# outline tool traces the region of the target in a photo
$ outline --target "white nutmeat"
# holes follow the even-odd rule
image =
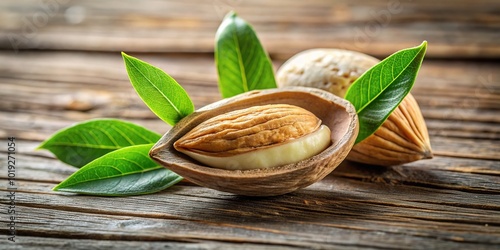
[[[230,170],[240,170],[259,169],[270,168],[297,162],[307,159],[318,154],[328,147],[331,143],[330,136],[330,130],[326,125],[321,125],[319,129],[312,133],[279,145],[258,150],[250,151],[245,153],[229,156],[222,157],[218,156],[211,156],[191,151],[185,150],[181,151],[196,160],[207,165],[212,167]]]

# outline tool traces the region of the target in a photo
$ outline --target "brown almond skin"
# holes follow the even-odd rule
[[[317,118],[314,114],[302,108],[293,105],[285,104],[272,104],[268,105],[261,105],[233,111],[214,117],[203,122],[190,131],[173,144],[178,151],[191,151],[207,155],[222,156],[229,156],[244,153],[277,145],[309,134],[317,130],[321,124],[321,120]]]
[[[375,133],[354,146],[347,159],[353,161],[374,165],[389,166],[403,164],[419,160],[432,158],[432,152],[427,128],[419,107],[412,95],[408,94],[389,117]],[[367,70],[380,61],[366,54],[352,51],[336,49],[311,49],[299,53],[284,63],[277,73],[278,87],[291,86],[305,86],[323,89],[343,98],[349,86]]]

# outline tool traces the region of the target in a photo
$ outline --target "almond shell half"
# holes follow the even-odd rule
[[[286,88],[252,91],[219,101],[204,107],[184,118],[162,137],[150,151],[150,155],[154,160],[192,182],[199,185],[226,192],[249,196],[271,196],[285,194],[310,185],[322,179],[336,168],[345,158],[351,149],[358,134],[358,120],[353,106],[347,101],[323,90],[301,87],[288,87]],[[305,160],[295,163],[267,169],[241,170],[229,170],[212,168],[204,165],[175,150],[173,146],[174,142],[202,122],[212,117],[234,110],[265,104],[289,104],[298,106],[308,110],[316,115],[331,131],[331,145],[319,154]]]

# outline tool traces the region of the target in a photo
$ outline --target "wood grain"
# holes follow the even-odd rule
[[[4,0],[0,5],[0,15],[3,20],[0,24],[0,49],[22,49],[151,52],[212,52],[214,35],[224,15],[231,10],[235,10],[244,18],[253,24],[267,50],[276,58],[284,58],[308,48],[331,47],[351,49],[377,56],[386,56],[398,49],[419,45],[424,39],[429,41],[428,57],[451,58],[494,58],[500,55],[500,33],[496,32],[500,29],[499,1],[485,0],[475,1],[473,5],[468,1],[395,1],[380,0],[376,1],[360,0],[354,2],[343,0],[330,1],[318,0],[303,2],[253,0],[249,1],[232,0],[144,1],[139,4],[132,0],[120,1],[57,1],[62,4],[49,4],[33,0],[22,1]]]
[[[241,249],[245,250],[262,249],[280,250],[289,249],[295,249],[290,246],[275,246],[247,243],[243,244],[239,243],[213,242],[200,240],[196,241],[193,240],[184,242],[166,241],[139,241],[117,240],[74,239],[64,238],[39,237],[26,236],[28,237],[23,237],[14,245],[9,249],[27,249],[46,250],[70,248],[76,250],[99,249],[115,249],[119,250],[124,249],[152,250],[161,249],[219,249],[223,248],[228,249]],[[354,249],[349,247],[347,249]]]
[[[24,192],[19,195],[19,223],[31,225],[28,229],[20,229],[20,234],[61,238],[74,238],[116,240],[181,241],[219,240],[222,235],[225,242],[245,242],[283,246],[309,247],[316,248],[348,242],[356,246],[389,247],[398,242],[402,248],[409,248],[417,242],[423,246],[443,247],[464,246],[475,243],[485,248],[499,243],[499,205],[494,203],[497,196],[490,194],[472,194],[456,191],[417,187],[404,187],[396,185],[381,185],[373,183],[330,176],[323,181],[303,190],[292,194],[270,198],[244,198],[194,186],[178,186],[154,195],[110,199],[106,198],[56,194],[50,191],[50,185],[30,182],[19,182]],[[429,201],[430,197],[437,200],[445,199],[437,205]],[[366,197],[368,190],[371,194],[378,195],[376,199]],[[382,232],[389,241],[381,241],[379,236]]]
[[[0,144],[7,145],[6,136],[16,136],[16,203],[17,243],[10,243],[3,238],[0,249],[165,249],[497,249],[500,244],[500,64],[500,4],[494,0],[466,1],[401,1],[335,0],[288,1],[240,0],[141,1],[64,1],[6,0],[0,2]],[[163,134],[171,128],[149,111],[131,87],[119,51],[125,51],[165,70],[185,88],[198,108],[220,100],[213,56],[213,37],[222,17],[232,8],[254,25],[264,45],[270,52],[276,69],[293,54],[304,49],[318,47],[342,47],[368,53],[381,59],[397,50],[428,40],[429,50],[412,92],[420,106],[429,130],[434,158],[392,167],[381,167],[345,162],[323,180],[301,190],[277,197],[251,198],[216,191],[185,181],[159,193],[141,196],[106,198],[55,192],[51,189],[77,170],[56,160],[51,153],[34,149],[58,129],[92,118],[113,117],[133,122]],[[0,225],[9,223],[7,212],[7,148],[2,146],[0,150]],[[383,19],[392,4],[398,4],[402,9],[390,14],[390,22]],[[39,23],[30,28],[30,23],[37,14]],[[0,234],[7,235],[7,227],[0,226]],[[44,15],[50,16],[44,25]]]

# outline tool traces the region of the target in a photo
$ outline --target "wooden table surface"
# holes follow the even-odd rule
[[[216,0],[139,1],[1,0],[0,5],[0,172],[1,190],[0,249],[125,249],[158,249],[167,247],[186,249],[294,249],[356,249],[360,248],[431,249],[500,249],[500,2],[493,0],[465,1],[355,0],[268,1]],[[155,117],[136,95],[130,84],[119,52],[124,51],[162,68],[184,86],[198,108],[220,99],[213,57],[214,34],[224,14],[232,8],[254,26],[277,68],[292,55],[307,48],[330,47],[352,49],[382,58],[400,49],[417,45],[426,39],[429,43],[428,52],[412,92],[419,103],[428,126],[435,158],[392,167],[379,167],[345,162],[322,181],[304,189],[278,197],[249,198],[216,191],[184,182],[156,194],[115,198],[76,195],[50,191],[54,186],[69,176],[76,169],[58,161],[48,152],[34,150],[40,142],[59,129],[90,118],[113,117],[135,122],[162,134],[171,128]],[[16,243],[7,240],[9,219],[8,204],[7,137],[16,137]]]

